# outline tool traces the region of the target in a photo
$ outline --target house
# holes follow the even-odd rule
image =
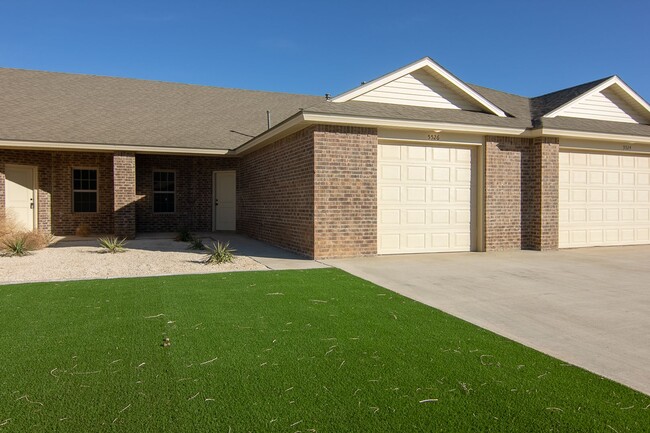
[[[650,243],[650,106],[616,75],[531,99],[465,83],[427,57],[333,98],[253,91],[94,76],[0,68],[0,209],[13,213],[27,229],[36,228],[59,235],[71,235],[84,223],[94,232],[132,237],[137,232],[171,232],[183,227],[193,231],[233,230],[314,258],[403,253],[519,249],[547,250],[560,248]]]

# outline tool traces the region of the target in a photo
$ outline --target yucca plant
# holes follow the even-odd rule
[[[12,256],[17,256],[21,257],[29,254],[28,237],[24,234],[20,234],[13,236],[9,237],[2,240],[2,245],[6,255],[11,257]]]
[[[195,250],[205,250],[206,248],[201,239],[197,238],[195,238],[190,241],[190,246],[189,244],[188,249]]]
[[[207,256],[203,261],[204,264],[219,264],[232,262],[234,258],[234,254],[233,254],[236,250],[230,248],[229,242],[224,243],[218,242],[216,244],[213,242],[211,247],[207,247],[208,252]]]
[[[98,240],[100,247],[104,249],[104,252],[111,253],[113,254],[126,251],[125,245],[126,243],[126,238],[120,239],[117,237],[106,237],[100,238]]]

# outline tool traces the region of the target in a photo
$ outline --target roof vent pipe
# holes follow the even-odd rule
[[[268,109],[266,112],[267,116],[267,129],[271,129],[271,113]]]
[[[328,93],[326,93],[325,96],[326,101],[330,101],[332,99],[330,94]]]

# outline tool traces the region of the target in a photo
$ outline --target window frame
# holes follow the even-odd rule
[[[170,215],[176,213],[177,205],[177,171],[170,169],[153,169],[152,172],[151,184],[152,186],[152,212],[155,214]],[[174,175],[174,187],[173,191],[155,191],[155,173],[170,173]],[[172,194],[173,200],[173,211],[167,212],[156,211],[155,206],[155,198],[156,194]]]
[[[71,201],[72,213],[79,214],[95,214],[99,213],[100,209],[99,203],[100,203],[99,197],[100,183],[99,168],[95,167],[73,166],[71,174],[71,188],[72,186]],[[96,189],[91,190],[89,189],[75,189],[75,170],[83,171],[95,171],[96,175]],[[75,210],[75,192],[95,192],[95,211],[79,211]]]

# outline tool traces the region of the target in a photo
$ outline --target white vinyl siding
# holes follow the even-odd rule
[[[593,94],[567,107],[556,115],[558,116],[620,122],[629,123],[646,123],[646,121],[636,108],[610,87],[599,92]]]
[[[650,243],[650,157],[642,156],[562,151],[560,155],[559,202],[559,248],[644,244]]]
[[[468,148],[434,146],[379,145],[378,154],[378,254],[466,251],[470,251],[472,247],[471,235],[472,219],[472,150]]]
[[[417,106],[461,110],[481,111],[480,107],[469,101],[467,97],[462,96],[457,90],[453,90],[447,85],[430,74],[424,71],[414,71],[353,99],[359,101]]]

